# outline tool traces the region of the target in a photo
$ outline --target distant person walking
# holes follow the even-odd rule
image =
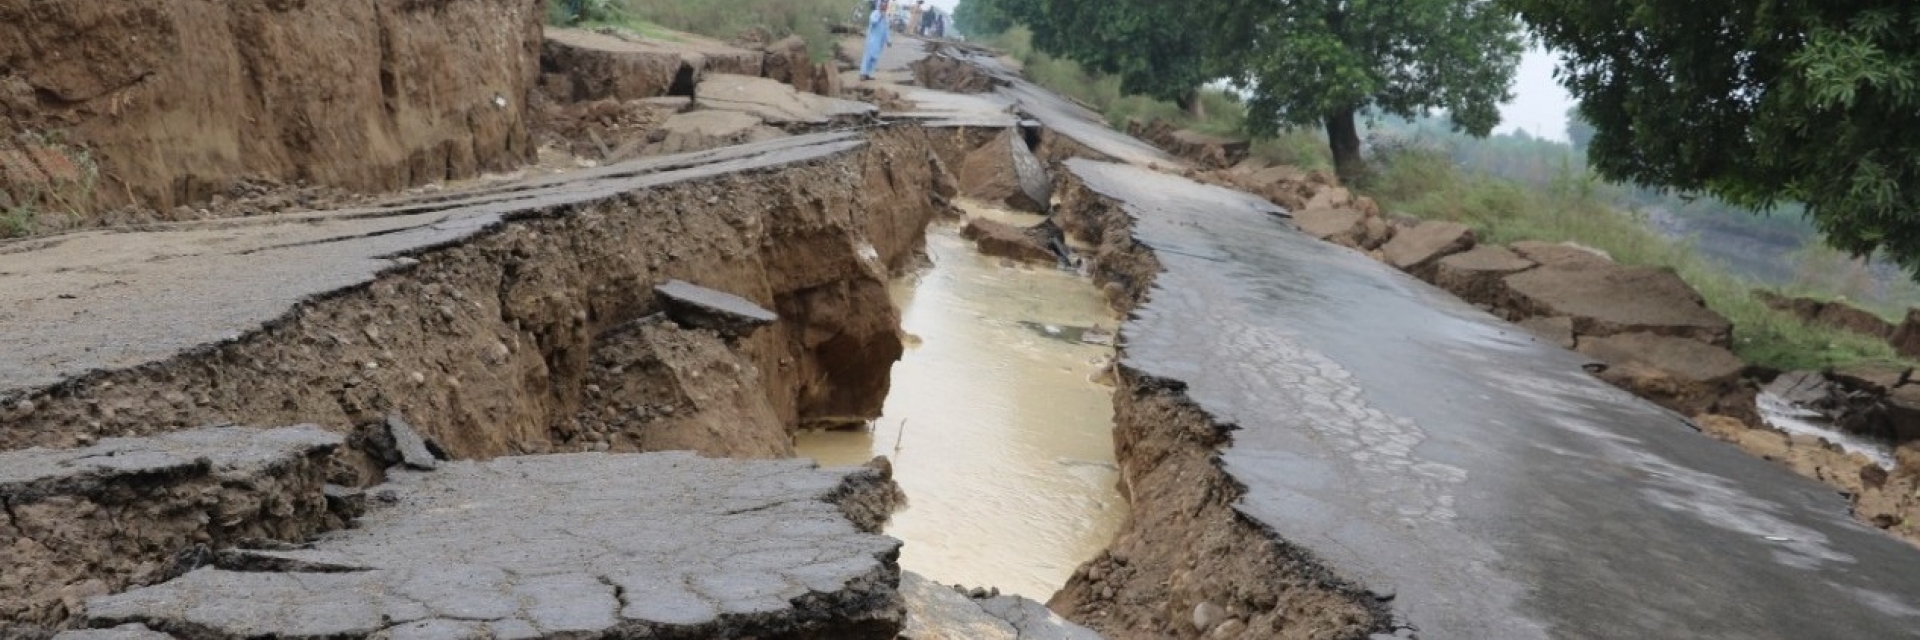
[[[860,76],[861,80],[872,80],[875,68],[883,51],[889,44],[891,30],[889,14],[890,4],[885,0],[878,0],[868,18],[868,29]]]
[[[925,14],[925,5],[924,0],[918,0],[909,13],[908,26],[908,31],[914,35],[924,35],[923,17]]]

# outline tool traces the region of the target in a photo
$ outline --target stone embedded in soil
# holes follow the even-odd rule
[[[1621,266],[1603,262],[1596,265],[1568,267],[1562,263],[1544,262],[1543,266],[1504,278],[1510,296],[1504,308],[1524,316],[1565,316],[1573,319],[1575,332],[1582,336],[1602,336],[1636,332],[1682,337],[1722,346],[1730,344],[1731,324],[1725,317],[1707,308],[1699,294],[1669,269]]]
[[[713,330],[729,337],[745,337],[758,328],[778,321],[778,315],[752,301],[736,295],[696,285],[680,280],[671,280],[655,287],[655,292],[670,318],[683,326]]]
[[[421,636],[567,637],[600,634],[685,637],[744,636],[893,638],[904,615],[895,589],[898,542],[857,527],[842,510],[893,486],[870,469],[822,470],[803,460],[761,461],[715,460],[678,452],[628,455],[584,454],[512,457],[450,463],[435,473],[400,471],[377,492],[387,496],[356,528],[324,535],[307,548],[285,551],[239,551],[222,558],[224,566],[289,562],[337,568],[331,572],[202,568],[170,582],[89,600],[84,624],[95,628],[140,622],[156,628],[193,629],[195,638]]]
[[[340,523],[323,494],[327,459],[344,440],[316,426],[266,430],[232,427],[194,429],[148,438],[110,438],[86,448],[58,450],[35,448],[0,453],[0,501],[7,507],[0,520],[0,619],[45,624],[57,622],[72,614],[62,593],[123,587],[135,580],[154,577],[177,551],[198,543],[229,544],[246,538],[297,540]]]
[[[1433,283],[1466,301],[1478,304],[1498,305],[1505,296],[1504,277],[1535,267],[1535,263],[1520,257],[1507,248],[1493,245],[1481,245],[1470,250],[1442,258],[1435,266]]]
[[[1100,640],[1097,633],[1069,622],[1050,611],[1041,603],[1017,596],[1005,595],[977,598],[910,572],[901,572],[900,590],[908,610],[906,627],[900,638],[919,640]]]
[[[1576,350],[1607,363],[1610,367],[1598,374],[1601,378],[1685,415],[1694,415],[1710,408],[1717,399],[1734,389],[1746,365],[1744,361],[1726,349],[1690,339],[1643,333],[1627,333],[1604,337],[1581,336]]]
[[[1052,228],[1045,225],[1040,228],[1023,228],[996,221],[976,218],[967,221],[961,231],[962,237],[974,242],[979,252],[985,255],[1008,258],[1035,263],[1056,264],[1060,258],[1050,246],[1047,230]]]
[[[1451,255],[1472,249],[1475,243],[1475,235],[1471,228],[1461,223],[1442,221],[1427,221],[1411,229],[1399,232],[1381,248],[1387,262],[1393,266],[1423,280],[1432,281],[1436,262]]]

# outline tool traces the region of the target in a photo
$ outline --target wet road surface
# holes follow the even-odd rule
[[[1679,638],[1776,639],[1920,637],[1920,552],[1848,517],[1845,500],[1830,489],[1698,434],[1680,417],[1590,378],[1579,367],[1585,361],[1357,253],[1301,235],[1265,200],[1130,166],[1073,159],[1067,165],[1093,189],[1124,205],[1136,221],[1135,237],[1155,249],[1165,267],[1145,304],[1123,328],[1123,364],[1149,376],[1185,381],[1190,397],[1219,420],[1239,426],[1221,457],[1228,472],[1249,488],[1238,509],[1378,593],[1392,595],[1392,609],[1425,638]]]

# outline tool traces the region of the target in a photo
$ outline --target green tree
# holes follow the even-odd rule
[[[1184,109],[1197,110],[1199,87],[1219,74],[1209,73],[1205,53],[1207,39],[1211,36],[1203,24],[1192,19],[1193,3],[1182,0],[1040,0],[1043,17],[1032,25],[1036,47],[1073,60],[1092,70],[1117,76],[1123,92],[1174,102]]]
[[[1522,49],[1518,23],[1488,0],[1220,0],[1190,4],[1191,11],[1211,33],[1208,59],[1242,89],[1249,92],[1247,126],[1254,135],[1272,135],[1289,127],[1320,125],[1326,129],[1338,172],[1344,179],[1359,179],[1365,172],[1355,113],[1366,110],[1413,118],[1435,109],[1445,110],[1456,127],[1475,136],[1486,136],[1499,121],[1498,105],[1511,97],[1510,85]]]
[[[1685,0],[1505,0],[1562,59],[1561,81],[1581,103],[1580,114],[1595,127],[1588,159],[1603,175],[1644,185],[1711,193],[1739,205],[1765,209],[1782,202],[1802,202],[1831,245],[1859,256],[1880,249],[1909,270],[1920,270],[1920,152],[1920,4],[1909,0],[1729,0],[1707,4]]]
[[[953,16],[955,24],[962,34],[974,37],[980,37],[1000,34],[1012,28],[1019,20],[1015,15],[1027,12],[1025,7],[1020,5],[1033,0],[962,0],[955,9]]]
[[[1180,0],[964,0],[955,13],[963,28],[972,23],[987,33],[1001,32],[1016,22],[1031,29],[1035,47],[1052,55],[1071,59],[1089,70],[1119,77],[1122,92],[1171,101],[1190,111],[1199,107],[1198,92],[1204,83],[1221,75],[1208,72],[1205,40],[1211,36],[1203,24],[1193,19],[1193,4]]]

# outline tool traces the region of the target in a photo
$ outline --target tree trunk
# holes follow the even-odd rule
[[[1369,171],[1361,155],[1361,142],[1358,135],[1354,108],[1344,108],[1328,114],[1325,119],[1325,125],[1337,173],[1344,184],[1351,186],[1363,181]]]
[[[1185,106],[1190,116],[1197,122],[1205,122],[1207,118],[1204,102],[1201,98],[1201,92],[1198,88],[1190,93],[1186,99],[1187,104]]]

